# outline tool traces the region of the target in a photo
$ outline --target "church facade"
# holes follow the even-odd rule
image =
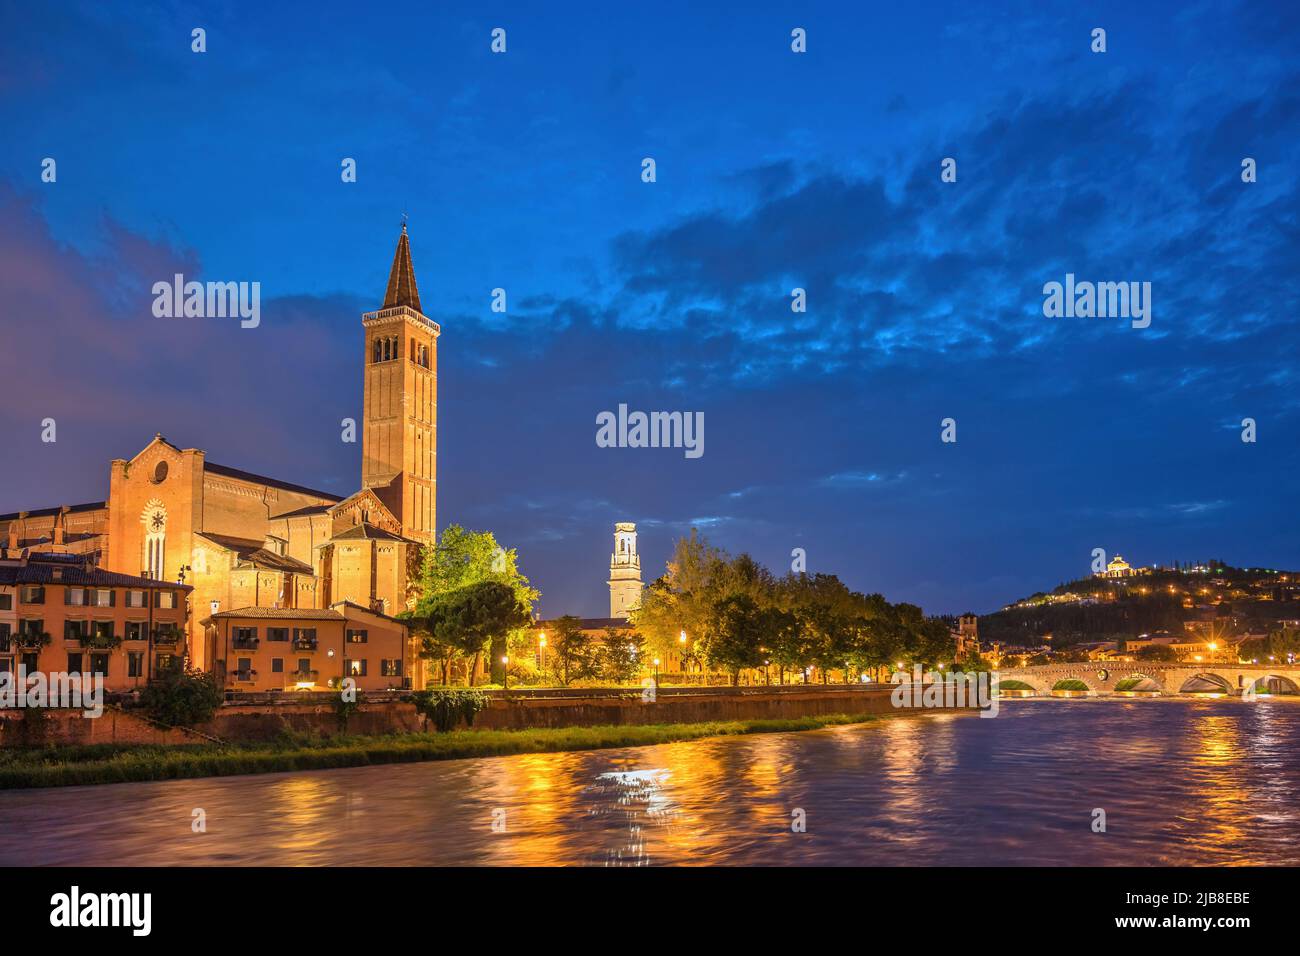
[[[363,404],[362,461],[359,490],[345,497],[212,462],[204,450],[180,446],[158,435],[131,458],[111,461],[106,501],[0,515],[0,543],[8,553],[59,553],[81,556],[86,567],[189,586],[188,653],[194,664],[226,678],[238,669],[223,631],[235,619],[247,632],[251,620],[275,620],[275,631],[295,627],[294,612],[300,612],[302,630],[349,627],[384,646],[351,647],[359,687],[423,685],[409,634],[393,616],[409,607],[408,591],[423,547],[433,543],[436,517],[437,352],[439,325],[422,313],[406,227],[402,225],[382,308],[362,315]],[[334,676],[330,667],[298,667],[298,671]],[[259,690],[276,686],[274,677],[257,681]],[[372,669],[362,653],[375,656]]]

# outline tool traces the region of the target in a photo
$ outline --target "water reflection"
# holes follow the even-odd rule
[[[813,732],[730,737],[616,751],[530,755],[317,772],[0,793],[0,827],[22,838],[0,841],[0,864],[299,865],[548,865],[1031,864],[1092,865],[1299,863],[1300,853],[1290,836],[1299,822],[1300,766],[1289,746],[1300,731],[1300,707],[1293,702],[1210,700],[1038,700],[1006,702],[998,719],[948,715],[907,717]],[[1106,809],[1107,833],[1091,831],[1093,808]],[[207,832],[195,834],[191,826],[195,808],[205,811]],[[806,814],[807,833],[790,831],[795,810]]]

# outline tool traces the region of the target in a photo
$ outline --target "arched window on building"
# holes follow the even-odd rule
[[[420,346],[420,364],[427,369],[429,366],[429,352],[427,346]]]
[[[156,580],[162,580],[165,566],[165,531],[160,531],[147,533],[145,542],[146,560],[146,577]]]
[[[391,359],[391,339],[385,338],[383,341],[383,360],[387,361]]]
[[[381,343],[379,339],[375,339],[373,343],[373,357],[372,361],[377,364],[381,359]]]
[[[414,338],[411,338],[409,342],[409,360],[413,362],[416,361],[417,354],[416,350],[416,346]]]

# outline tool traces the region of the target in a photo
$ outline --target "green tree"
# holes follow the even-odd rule
[[[667,564],[666,573],[647,587],[643,593],[639,608],[631,612],[630,619],[645,641],[646,653],[663,658],[672,653],[695,653],[698,643],[707,639],[707,632],[715,620],[714,604],[728,560],[725,553],[709,544],[693,528],[690,537],[679,539]],[[684,646],[679,640],[684,632],[688,639]]]
[[[424,634],[424,656],[433,656],[445,647],[451,647],[472,660],[467,672],[467,684],[472,686],[479,659],[485,649],[504,639],[512,630],[526,626],[531,619],[512,587],[496,581],[482,581],[445,593],[422,605],[425,615],[412,618],[419,632]]]
[[[141,691],[140,704],[148,715],[159,722],[172,726],[191,726],[209,721],[223,701],[224,695],[215,675],[188,666],[186,661],[178,657],[156,674],[156,678]]]
[[[510,587],[528,619],[514,631],[523,628],[531,619],[531,612],[540,595],[518,568],[517,550],[501,548],[492,532],[469,531],[458,525],[451,525],[444,529],[434,547],[426,547],[422,553],[420,567],[412,586],[415,606],[410,618],[416,620],[430,617],[433,604],[442,596],[478,583],[495,582]],[[427,656],[440,662],[443,670],[443,682],[448,683],[452,656],[456,650],[456,645],[434,640],[433,644],[426,643]],[[489,651],[493,680],[499,683],[504,675],[500,658],[506,654],[510,632],[496,636]],[[476,666],[481,647],[473,652]]]
[[[598,668],[600,679],[617,684],[625,683],[633,680],[639,673],[643,665],[644,641],[635,631],[628,635],[612,628],[606,630],[598,650]]]
[[[715,621],[706,631],[699,650],[709,665],[728,672],[733,686],[738,684],[741,669],[761,667],[765,658],[762,649],[770,636],[771,616],[750,595],[741,593],[724,598],[717,604]]]
[[[548,670],[566,688],[572,681],[590,679],[600,674],[601,662],[601,649],[595,639],[583,629],[581,619],[568,614],[549,624],[546,662]]]

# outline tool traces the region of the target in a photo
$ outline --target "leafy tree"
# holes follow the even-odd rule
[[[423,610],[425,614],[413,618],[420,633],[425,634],[423,655],[432,657],[447,646],[473,659],[467,673],[467,683],[472,687],[481,654],[488,646],[504,640],[509,631],[526,626],[532,620],[512,587],[496,581],[480,581],[440,595],[432,600],[422,603],[416,614]]]
[[[558,681],[566,688],[573,680],[586,680],[599,675],[601,666],[601,649],[591,635],[582,629],[581,620],[570,614],[554,620],[549,626],[546,660],[547,667]]]
[[[1178,661],[1178,654],[1172,647],[1162,644],[1150,644],[1136,650],[1133,656],[1138,660],[1166,662]]]
[[[630,619],[644,639],[646,653],[663,658],[670,653],[680,653],[684,650],[679,638],[684,631],[688,637],[687,652],[693,652],[700,641],[707,639],[707,632],[714,620],[714,603],[727,562],[726,554],[710,545],[692,529],[690,537],[679,539],[667,564],[667,572],[644,590],[639,608],[631,612]]]
[[[416,602],[410,618],[416,620],[430,616],[433,603],[441,596],[482,582],[496,582],[510,587],[528,617],[540,595],[518,568],[516,549],[502,549],[491,532],[468,531],[458,525],[451,525],[443,530],[435,547],[424,548],[419,570],[411,586]],[[427,656],[442,663],[444,684],[448,682],[451,659],[456,650],[455,646],[435,639],[432,646],[426,641]],[[508,632],[494,638],[490,651],[493,680],[499,683],[503,675],[500,659],[507,651]],[[476,666],[481,647],[473,652]]]
[[[223,701],[223,691],[215,676],[188,665],[187,661],[178,657],[158,672],[155,679],[141,691],[140,704],[148,715],[159,722],[172,726],[191,726],[209,721]]]
[[[488,697],[481,691],[461,689],[431,689],[416,692],[413,696],[416,709],[425,719],[426,723],[431,720],[439,732],[450,732],[459,722],[464,721],[467,727],[471,727],[477,714],[488,705]]]
[[[644,640],[635,632],[629,635],[610,627],[606,631],[598,649],[598,670],[601,679],[613,683],[625,683],[634,679],[640,671],[643,665]]]
[[[701,643],[701,653],[708,664],[729,672],[733,687],[739,683],[739,674],[742,669],[762,666],[764,657],[760,649],[768,639],[772,619],[751,596],[741,593],[725,598],[717,605],[715,623],[706,631]]]

